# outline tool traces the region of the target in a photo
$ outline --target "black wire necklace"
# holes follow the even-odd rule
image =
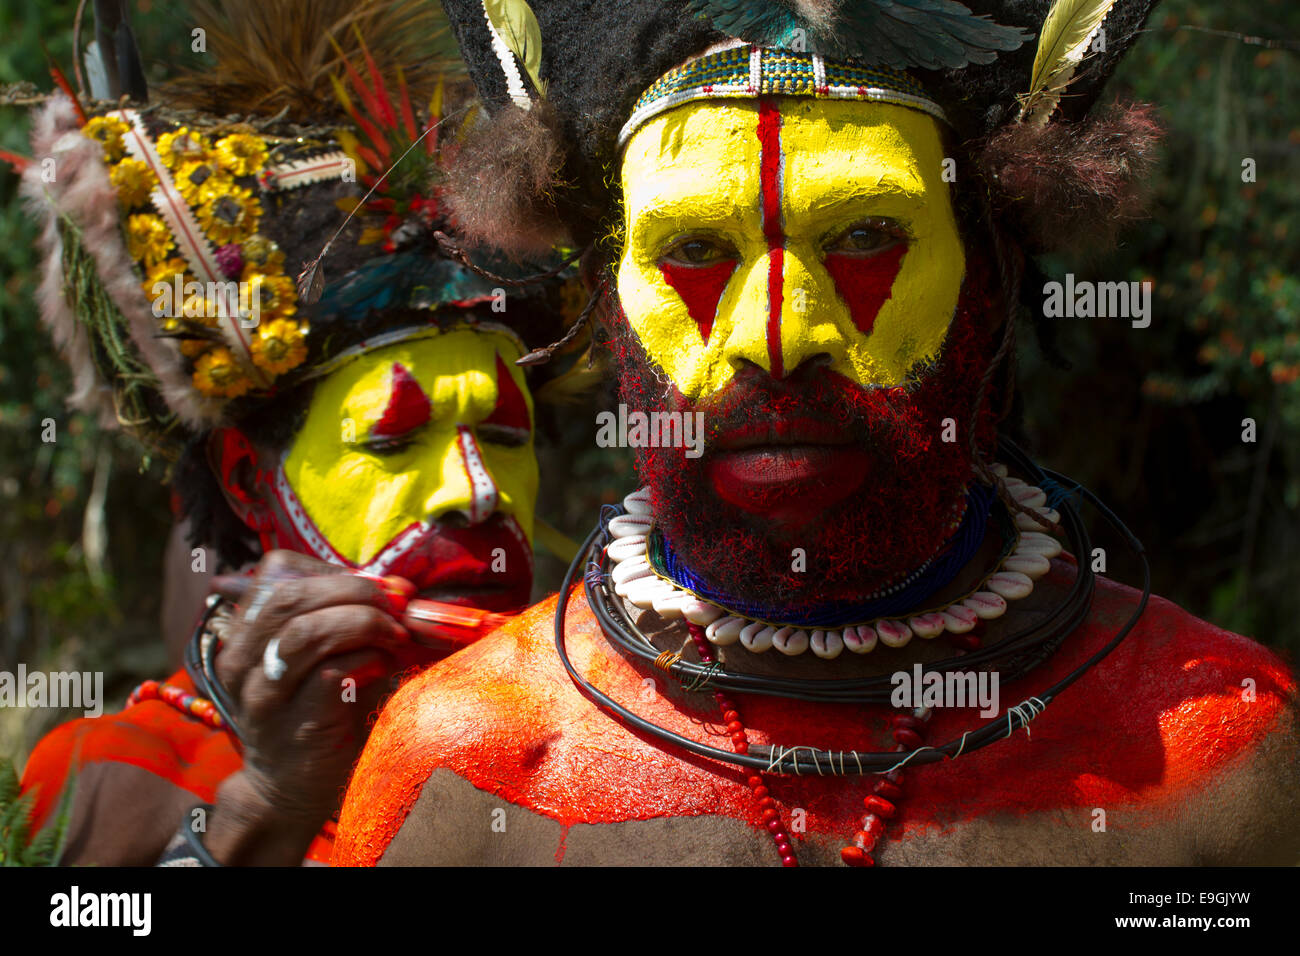
[[[567,572],[558,599],[554,623],[555,646],[562,665],[581,693],[624,725],[694,754],[752,770],[785,774],[816,772],[822,775],[845,776],[888,773],[904,765],[933,763],[965,754],[1011,735],[1034,719],[1062,692],[1113,651],[1138,623],[1150,597],[1150,568],[1141,542],[1094,493],[1053,471],[1042,469],[1006,439],[1001,440],[1001,454],[1036,481],[1068,487],[1097,509],[1105,521],[1125,539],[1140,563],[1143,578],[1142,595],[1129,619],[1106,645],[1050,688],[1007,709],[1006,713],[945,743],[915,749],[908,752],[834,751],[805,746],[792,747],[751,745],[746,753],[733,753],[689,739],[635,714],[587,682],[573,667],[566,650],[565,619],[571,591],[582,566],[587,599],[604,633],[620,650],[654,664],[659,654],[624,616],[619,599],[611,593],[603,550],[608,538],[604,519],[588,535]],[[941,673],[975,665],[1007,664],[1010,681],[1022,676],[1050,656],[1087,617],[1095,585],[1095,575],[1086,562],[1079,565],[1071,592],[1040,624],[1022,630],[984,650],[927,665],[922,671]],[[887,677],[829,681],[768,677],[730,672],[716,663],[706,666],[679,660],[664,669],[689,692],[706,688],[823,702],[887,704],[892,685]],[[1080,516],[1067,500],[1056,502],[1073,554],[1090,555],[1091,542]]]

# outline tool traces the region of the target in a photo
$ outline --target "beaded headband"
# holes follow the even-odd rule
[[[702,99],[747,98],[774,95],[888,103],[916,109],[947,123],[943,109],[927,95],[923,87],[904,72],[882,67],[866,67],[828,60],[819,54],[761,47],[757,45],[742,45],[703,55],[661,76],[639,98],[617,141],[620,150],[638,128],[655,116],[684,103]]]

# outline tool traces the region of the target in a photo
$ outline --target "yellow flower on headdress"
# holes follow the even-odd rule
[[[187,265],[184,259],[177,257],[172,257],[154,265],[146,270],[146,280],[140,285],[148,300],[155,305],[155,312],[164,331],[174,331],[179,327],[178,316],[182,314],[183,302],[176,302],[175,287],[176,277],[180,275],[182,294],[188,277],[186,273]],[[164,310],[169,314],[159,314],[158,308],[170,293],[170,309]],[[166,292],[156,289],[158,283],[165,283],[170,292]]]
[[[192,206],[198,206],[208,201],[215,196],[235,188],[233,180],[214,163],[205,159],[183,162],[175,176],[175,184],[184,199]]]
[[[110,173],[110,179],[117,192],[119,200],[125,208],[130,209],[144,205],[148,202],[150,194],[157,183],[157,177],[144,162],[129,157],[123,159],[114,166]]]
[[[218,244],[237,243],[249,237],[256,230],[261,214],[261,206],[248,188],[233,187],[220,194],[211,196],[198,210],[198,219],[209,238]]]
[[[174,282],[174,278],[177,274],[184,276],[187,269],[187,262],[179,256],[175,256],[157,263],[146,270],[146,280],[143,284],[147,292],[151,290],[154,284],[161,281],[170,284]]]
[[[173,171],[186,162],[201,161],[208,156],[210,146],[205,137],[185,127],[165,134],[158,138],[156,148],[164,164]]]
[[[91,118],[82,128],[82,133],[88,137],[99,141],[103,147],[106,160],[114,163],[125,155],[124,135],[129,129],[128,124],[119,118],[108,116]]]
[[[187,357],[193,360],[200,356],[212,346],[212,341],[204,338],[194,337],[180,339],[179,344],[180,351]]]
[[[251,176],[265,165],[267,158],[267,148],[262,140],[253,135],[239,133],[226,136],[216,144],[216,159],[224,169],[237,176]]]
[[[164,221],[157,215],[146,213],[130,215],[127,221],[126,234],[129,255],[149,269],[163,261],[174,245],[174,241]]]
[[[283,271],[285,255],[275,242],[260,235],[254,235],[240,244],[240,249],[245,266],[242,279],[249,282],[256,273],[278,273]]]
[[[222,346],[217,346],[199,357],[195,365],[193,381],[197,389],[205,395],[232,398],[245,394],[252,386],[252,382],[239,366],[229,348]]]
[[[269,275],[253,272],[246,269],[243,280],[249,284],[249,300],[256,304],[262,319],[290,316],[296,312],[297,295],[295,284],[289,277],[282,275]]]
[[[299,323],[286,319],[277,319],[261,324],[251,344],[252,360],[257,366],[274,375],[279,375],[299,365],[305,360],[307,353],[305,330]]]

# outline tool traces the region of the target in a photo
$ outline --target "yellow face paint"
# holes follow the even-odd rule
[[[650,120],[627,141],[621,172],[625,209],[625,244],[617,276],[623,310],[650,357],[662,366],[690,401],[720,390],[747,361],[781,377],[815,355],[828,355],[831,369],[864,386],[894,386],[939,352],[957,303],[964,272],[964,255],[946,184],[941,179],[944,156],[937,122],[928,115],[893,104],[783,98],[757,101],[702,101],[685,104]]]
[[[512,516],[531,543],[539,478],[532,433],[532,402],[520,369],[513,363],[521,354],[518,343],[505,334],[459,329],[366,352],[317,385],[304,424],[283,463],[285,477],[307,515],[337,554],[358,566],[365,565],[413,523],[453,520],[475,526],[495,513]]]

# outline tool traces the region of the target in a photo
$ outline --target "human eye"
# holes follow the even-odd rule
[[[683,266],[706,266],[739,258],[734,246],[724,240],[708,236],[693,235],[681,238],[669,246],[660,257],[661,263]]]
[[[362,443],[362,447],[370,453],[382,457],[394,457],[409,449],[416,442],[419,432],[417,430],[395,435],[372,436]]]
[[[477,437],[484,442],[495,445],[512,448],[521,447],[527,444],[530,436],[529,430],[524,428],[493,424],[480,424],[476,429]]]
[[[873,217],[858,222],[831,238],[824,246],[825,253],[867,257],[884,252],[901,244],[906,245],[911,239],[904,225],[895,220],[882,217]]]

